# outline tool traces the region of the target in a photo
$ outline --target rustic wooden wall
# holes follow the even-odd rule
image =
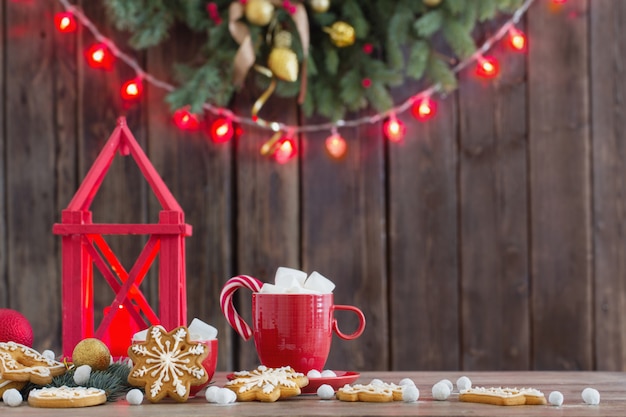
[[[621,28],[626,21],[626,3],[620,0],[569,0],[558,8],[551,0],[536,0],[521,24],[531,41],[528,54],[515,54],[499,43],[493,52],[502,60],[502,73],[496,81],[479,81],[469,69],[460,74],[460,90],[440,100],[438,117],[420,124],[407,114],[399,115],[408,127],[404,143],[387,144],[377,123],[341,130],[348,143],[348,155],[339,162],[326,157],[323,143],[328,131],[300,136],[300,157],[282,166],[258,154],[269,132],[249,126],[232,142],[216,146],[201,133],[183,133],[172,125],[162,90],[150,86],[141,104],[127,109],[120,103],[117,85],[134,73],[121,63],[108,73],[85,68],[81,52],[93,39],[87,31],[62,36],[53,29],[52,16],[62,8],[55,0],[24,1],[0,0],[0,137],[0,306],[21,310],[35,326],[36,348],[60,351],[61,317],[60,239],[51,230],[114,127],[117,116],[126,115],[131,130],[186,213],[186,221],[193,226],[193,236],[187,239],[188,318],[200,317],[220,330],[220,369],[242,369],[257,364],[253,343],[240,341],[228,327],[218,307],[219,289],[229,277],[242,272],[270,282],[278,265],[318,271],[337,282],[336,303],[360,305],[368,320],[365,334],[354,342],[335,340],[327,367],[360,370],[407,369],[577,369],[626,370],[626,231],[626,140],[625,40]],[[133,161],[118,157],[92,207],[97,222],[155,222],[159,207]],[[152,75],[171,81],[170,63],[190,55],[194,40],[177,33],[166,47],[134,55]],[[123,45],[126,35],[110,29],[98,1],[79,2],[103,33]],[[300,118],[294,101],[273,99],[265,115],[294,125]],[[144,242],[138,238],[111,240],[126,262],[132,262]],[[246,115],[258,92],[247,89],[235,98],[232,109]],[[98,282],[96,308],[99,312],[112,298],[105,284]],[[142,286],[154,304],[158,296],[154,271]],[[400,101],[418,87],[410,84],[395,93]],[[242,296],[240,309],[249,315],[249,296]],[[339,317],[347,328],[354,325],[348,317]]]

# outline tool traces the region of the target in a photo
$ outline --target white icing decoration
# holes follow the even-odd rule
[[[149,350],[145,344],[134,344],[130,347],[136,355],[146,357],[146,365],[132,371],[133,377],[142,377],[148,373],[152,378],[158,376],[150,388],[151,396],[156,397],[166,383],[172,386],[180,397],[187,395],[187,389],[180,376],[186,373],[199,380],[203,378],[205,374],[204,368],[195,365],[189,366],[192,361],[189,357],[200,356],[204,353],[204,345],[200,343],[190,345],[188,350],[182,351],[181,342],[185,341],[187,333],[183,327],[179,328],[173,336],[174,344],[172,345],[170,339],[163,341],[163,330],[155,326],[151,330],[151,335],[156,344]]]
[[[388,396],[393,396],[394,391],[402,392],[402,387],[398,385],[391,383],[386,383],[380,380],[373,380],[373,382],[367,385],[359,384],[351,385],[347,384],[342,387],[341,391],[347,394],[369,393],[374,394],[378,394]]]

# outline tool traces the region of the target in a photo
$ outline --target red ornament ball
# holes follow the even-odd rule
[[[27,318],[17,311],[15,310],[2,308],[0,311],[0,342],[7,342],[11,341],[17,343],[30,347],[32,347],[34,337],[31,325]]]

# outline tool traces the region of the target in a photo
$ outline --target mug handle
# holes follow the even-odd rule
[[[347,335],[343,333],[339,330],[337,320],[333,318],[332,328],[339,337],[345,340],[350,340],[354,339],[358,337],[363,333],[365,326],[366,322],[365,317],[362,311],[358,308],[354,306],[342,305],[334,305],[332,310],[340,310],[351,311],[358,315],[359,322],[359,326],[356,331],[351,334]]]
[[[230,326],[245,340],[249,340],[252,335],[252,331],[250,327],[237,312],[233,304],[233,294],[240,288],[247,288],[254,292],[259,292],[263,284],[261,281],[253,277],[245,275],[239,275],[229,279],[224,286],[220,295],[220,307]]]

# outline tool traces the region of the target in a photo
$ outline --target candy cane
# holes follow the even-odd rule
[[[228,322],[244,340],[248,340],[252,335],[252,331],[248,325],[237,312],[234,307],[232,298],[236,290],[243,287],[247,288],[254,292],[259,292],[263,284],[261,281],[253,277],[245,275],[238,275],[228,280],[221,292],[220,297],[220,306],[222,311]]]

